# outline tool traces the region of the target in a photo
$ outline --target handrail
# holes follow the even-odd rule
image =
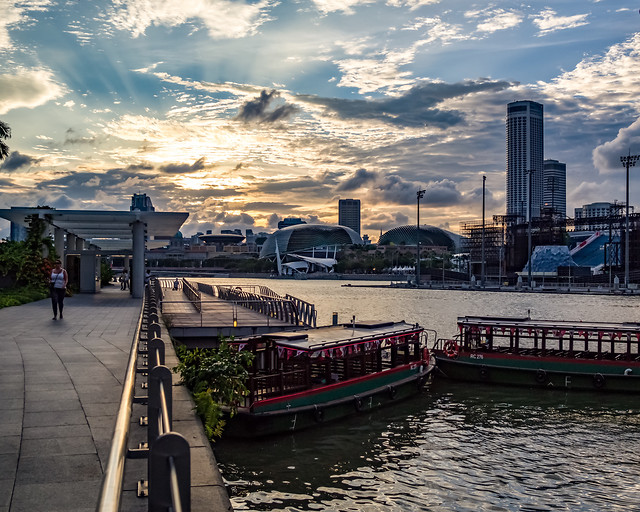
[[[132,410],[140,334],[144,313],[144,298],[132,344],[120,403],[117,415],[111,447],[104,474],[96,511],[101,512],[118,512],[120,505],[123,483],[124,469]]]

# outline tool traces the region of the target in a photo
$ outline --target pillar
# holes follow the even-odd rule
[[[64,239],[65,232],[64,229],[56,227],[54,231],[54,244],[55,250],[57,257],[64,261],[65,254],[64,247],[65,240]]]
[[[145,224],[140,221],[135,221],[132,225],[133,247],[132,267],[131,276],[131,293],[134,298],[142,298],[144,293],[144,284],[145,270],[144,266],[145,258]]]

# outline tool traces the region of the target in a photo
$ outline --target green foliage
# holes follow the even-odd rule
[[[246,385],[248,378],[248,368],[253,359],[253,353],[246,351],[238,351],[222,338],[217,349],[187,349],[183,347],[178,347],[177,352],[180,362],[173,370],[181,375],[183,383],[194,393],[198,414],[202,417],[208,437],[212,440],[221,436],[225,424],[222,407],[228,407],[230,416],[233,417],[237,411],[238,404],[242,402],[249,391]]]
[[[0,290],[0,308],[15,306],[43,299],[49,296],[46,290],[27,288],[14,288],[12,289],[8,289]]]
[[[113,281],[114,274],[112,268],[105,260],[101,260],[101,286],[105,286],[109,284]]]

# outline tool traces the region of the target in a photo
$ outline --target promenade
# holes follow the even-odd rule
[[[20,306],[0,309],[0,474],[0,512],[37,511],[94,511],[107,459],[131,346],[141,308],[141,301],[116,287],[107,287],[97,294],[79,294],[65,299],[64,320],[53,321],[50,299]],[[174,400],[180,401],[174,408],[174,430],[183,434],[191,446],[192,470],[192,510],[229,510],[229,502],[211,450],[193,411],[189,394],[183,387],[175,387]],[[146,460],[134,461],[126,471],[122,510],[146,510],[147,500],[135,497],[135,485],[138,479],[146,479]],[[139,437],[140,433],[132,432],[132,438]],[[134,416],[132,426],[138,421]]]

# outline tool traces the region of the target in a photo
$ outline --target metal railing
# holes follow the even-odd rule
[[[117,512],[120,508],[125,462],[126,458],[148,458],[148,481],[147,492],[138,495],[148,495],[148,511],[189,511],[191,506],[190,449],[187,440],[178,433],[172,431],[172,373],[165,365],[165,348],[158,319],[156,298],[162,295],[161,286],[155,279],[146,287],[143,308],[137,325],[128,365],[110,453],[96,510],[100,512]],[[134,450],[127,449],[133,402],[147,404],[147,446]],[[148,370],[148,387],[149,393],[147,397],[134,397],[135,375]],[[148,356],[148,368],[137,368],[137,361],[140,354]],[[147,335],[147,349],[140,349],[140,341],[145,330]]]

